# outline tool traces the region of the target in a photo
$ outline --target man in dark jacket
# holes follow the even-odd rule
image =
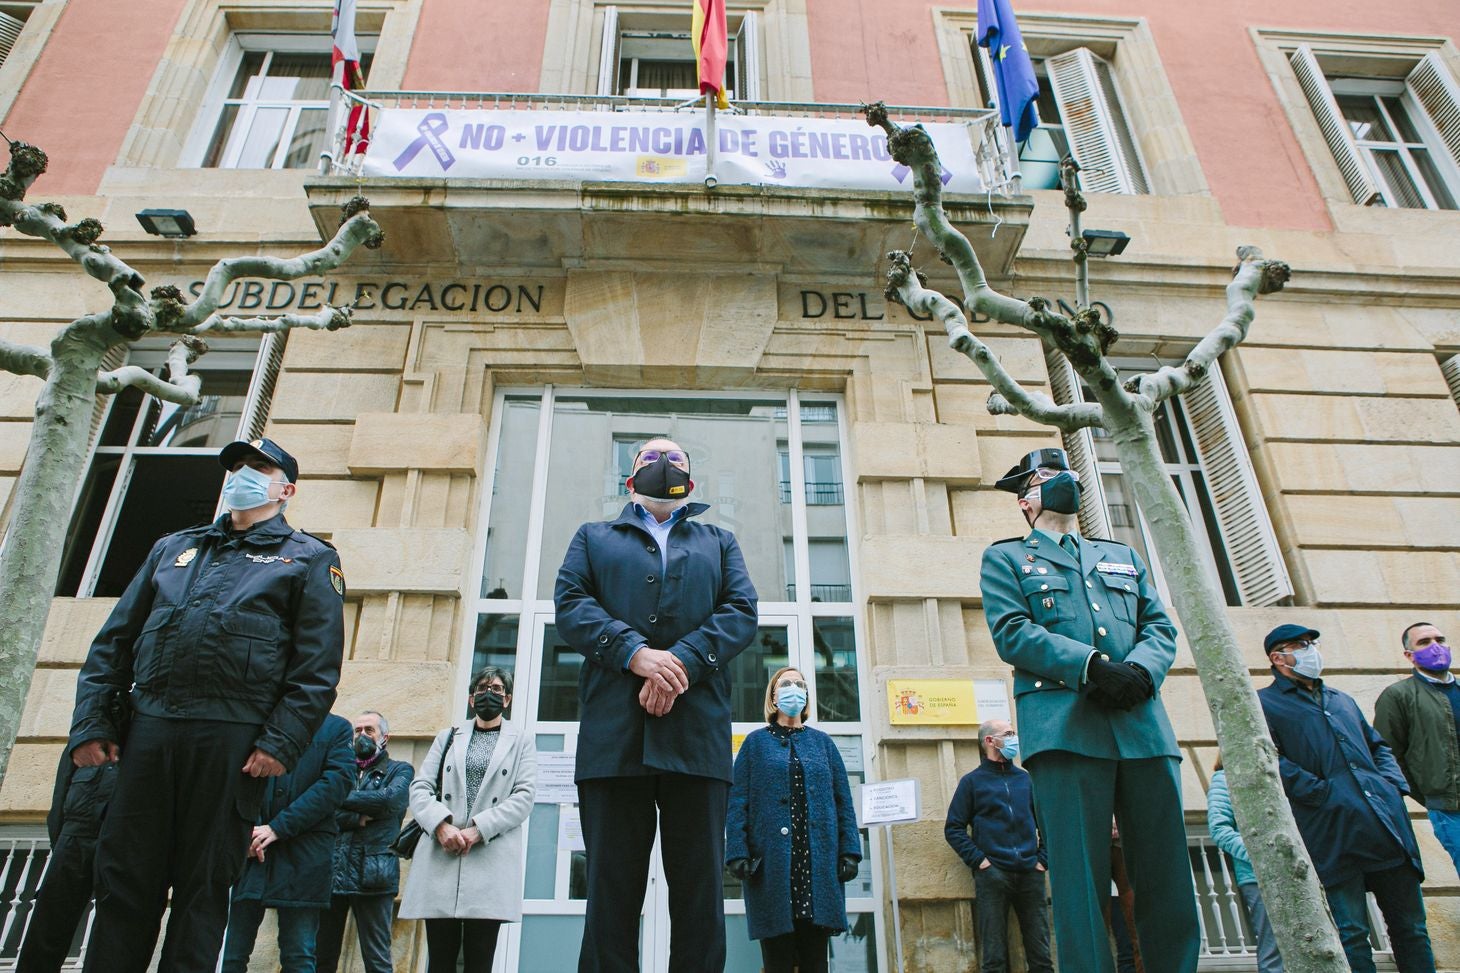
[[[1451,670],[1452,656],[1445,634],[1429,622],[1416,622],[1405,629],[1401,637],[1405,657],[1414,668],[1413,675],[1386,688],[1376,702],[1374,726],[1392,748],[1397,761],[1411,787],[1411,797],[1426,808],[1435,836],[1460,871],[1460,682]]]
[[[557,631],[587,660],[579,675],[580,727],[575,768],[588,869],[587,913],[578,970],[638,972],[639,921],[657,820],[669,896],[672,935],[669,970],[722,971],[726,954],[721,873],[728,792],[732,780],[730,678],[724,666],[748,645],[757,629],[756,596],[736,540],[731,532],[693,520],[708,505],[688,502],[693,488],[688,455],[673,441],[658,439],[643,444],[627,482],[632,500],[614,522],[582,524],[572,540],[557,578],[555,594]]]
[[[1434,973],[1435,965],[1428,934],[1420,885],[1423,875],[1419,852],[1403,799],[1409,788],[1392,754],[1351,697],[1324,684],[1318,631],[1289,623],[1273,629],[1263,641],[1276,678],[1258,694],[1279,759],[1280,774],[1300,832],[1324,889],[1352,971],[1374,973],[1365,892],[1373,891],[1384,918],[1400,973]]]
[[[317,973],[335,973],[342,947],[346,918],[353,911],[365,973],[392,973],[391,937],[393,902],[399,886],[399,862],[391,849],[409,802],[409,789],[414,773],[410,763],[392,760],[388,755],[389,723],[379,712],[367,711],[354,720],[355,785],[335,813],[340,833],[333,848],[332,891],[329,907],[321,915],[317,949]]]
[[[279,960],[283,973],[314,973],[320,911],[330,906],[333,847],[339,830],[334,815],[351,788],[354,769],[350,722],[333,714],[327,716],[292,772],[278,778],[265,796],[258,826],[254,827],[246,868],[234,888],[223,956],[222,973],[245,973],[265,908],[277,909]]]
[[[217,961],[227,919],[229,890],[242,867],[267,778],[283,774],[295,764],[334,700],[343,651],[344,578],[332,546],[289,526],[281,512],[297,488],[298,462],[272,440],[230,443],[218,456],[229,475],[222,490],[227,511],[216,522],[167,535],[156,543],[95,639],[79,676],[69,749],[78,768],[119,763],[118,782],[96,846],[96,910],[85,970],[91,973],[140,973],[148,969],[171,887],[171,911],[160,964],[163,970],[211,970]],[[112,700],[129,691],[132,716],[124,741],[111,715]]]
[[[1019,752],[1018,738],[1008,721],[990,720],[979,726],[981,765],[961,778],[949,807],[945,823],[945,839],[973,871],[976,892],[975,905],[981,973],[1008,973],[1007,915],[1012,905],[1018,921],[1029,973],[1052,973],[1046,898],[1046,860],[1044,844],[1037,827],[1030,775],[1012,762]]]
[[[67,958],[78,927],[92,899],[96,839],[115,785],[118,767],[110,762],[94,767],[75,767],[69,753],[62,753],[47,825],[51,848],[44,879],[36,893],[23,944],[16,961],[15,973],[58,973]]]

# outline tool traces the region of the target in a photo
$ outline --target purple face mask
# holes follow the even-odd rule
[[[1426,670],[1437,671],[1449,669],[1452,661],[1452,653],[1449,646],[1440,642],[1435,642],[1413,651],[1412,655],[1415,665]]]

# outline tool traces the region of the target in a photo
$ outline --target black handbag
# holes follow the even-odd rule
[[[424,833],[423,828],[414,818],[403,826],[395,840],[391,843],[390,850],[398,857],[404,859],[412,858]],[[442,786],[445,763],[455,736],[455,731],[453,727],[448,733],[446,744],[442,751],[434,788],[434,796],[439,799]]]

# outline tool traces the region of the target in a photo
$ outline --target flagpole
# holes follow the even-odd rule
[[[705,188],[713,188],[719,183],[715,173],[716,167],[717,146],[716,119],[716,94],[711,92],[705,94],[705,100],[707,111],[706,137],[707,141],[707,170],[705,180]]]
[[[327,176],[331,174],[335,157],[336,148],[339,143],[339,130],[341,122],[342,94],[345,61],[340,61],[333,67],[326,127],[326,140],[320,156],[320,173]]]

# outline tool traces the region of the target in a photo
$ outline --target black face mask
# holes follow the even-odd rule
[[[484,721],[490,722],[502,714],[505,707],[505,697],[489,690],[484,690],[473,695],[472,700],[472,705],[475,715]]]
[[[658,460],[639,469],[633,475],[633,492],[649,498],[670,501],[684,499],[689,495],[691,479],[689,473],[672,465],[666,457],[661,455]]]
[[[379,748],[375,740],[368,736],[361,734],[354,739],[354,751],[358,760],[369,760],[377,754]]]
[[[1068,471],[1063,471],[1043,483],[1040,490],[1041,508],[1057,514],[1074,514],[1078,512],[1082,486]]]

